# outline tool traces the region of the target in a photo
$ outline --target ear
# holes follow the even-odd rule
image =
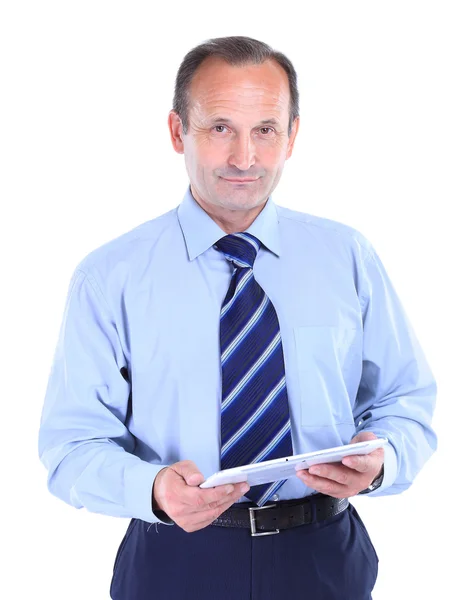
[[[295,140],[295,139],[297,135],[300,123],[300,118],[299,116],[294,119],[294,121],[292,127],[292,131],[289,140],[288,148],[287,149],[286,160],[291,157]]]
[[[183,133],[182,124],[181,120],[179,116],[175,111],[171,110],[168,117],[168,123],[170,135],[173,147],[176,152],[180,154],[184,154],[184,148]]]

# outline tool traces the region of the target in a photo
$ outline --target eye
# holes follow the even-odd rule
[[[274,129],[269,127],[262,127],[264,128],[260,128],[260,131],[266,130],[274,132]],[[218,128],[225,128],[225,126],[223,125],[217,125],[213,127],[215,131]],[[268,136],[270,134],[264,134],[264,136]],[[217,133],[221,133],[221,131],[220,131]]]

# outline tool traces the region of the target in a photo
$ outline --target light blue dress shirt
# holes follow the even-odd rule
[[[232,265],[212,245],[226,234],[196,202],[188,188],[180,205],[164,214],[144,223],[90,252],[76,267],[71,278],[41,417],[38,442],[39,456],[48,471],[48,491],[74,507],[118,517],[133,517],[149,522],[165,522],[153,514],[151,502],[153,482],[159,470],[180,460],[193,460],[206,478],[220,469],[221,407],[220,310],[232,276]],[[255,260],[254,275],[271,300],[278,314],[282,339],[294,454],[347,444],[358,431],[367,430],[390,440],[385,449],[384,480],[370,496],[396,494],[405,491],[438,445],[431,423],[438,388],[420,345],[382,263],[370,242],[359,231],[342,223],[275,205],[270,195],[264,208],[247,230],[264,243]],[[289,478],[273,499],[294,499],[315,492],[297,478]]]

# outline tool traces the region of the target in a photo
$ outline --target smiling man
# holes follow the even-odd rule
[[[366,237],[348,225],[276,205],[271,196],[293,151],[300,123],[296,72],[287,56],[250,37],[213,38],[188,52],[177,73],[174,104],[167,121],[174,150],[184,156],[190,183],[179,206],[94,250],[81,261],[73,274],[41,419],[38,453],[49,472],[49,491],[77,508],[131,519],[116,556],[110,593],[113,600],[183,599],[218,600],[258,599],[369,600],[378,574],[378,558],[365,526],[349,499],[357,494],[384,495],[405,492],[437,446],[431,423],[436,397],[436,382],[382,262]],[[218,470],[375,438],[386,437],[389,443],[366,456],[347,457],[340,463],[319,465],[288,479],[252,486],[238,484],[202,489],[198,485]]]
[[[268,61],[259,65],[246,65],[236,69],[221,58],[212,57],[203,62],[191,83],[190,97],[194,98],[188,116],[188,135],[182,134],[182,122],[177,112],[172,111],[169,116],[169,125],[175,150],[185,155],[186,168],[190,179],[192,195],[198,203],[227,234],[246,230],[262,210],[269,197],[279,182],[286,160],[291,156],[300,121],[298,115],[290,124],[291,132],[288,136],[289,121],[290,91],[286,73],[281,65],[274,61]]]

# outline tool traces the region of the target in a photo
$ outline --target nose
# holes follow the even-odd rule
[[[236,168],[245,173],[251,166],[255,164],[255,146],[250,136],[246,135],[239,135],[233,142],[231,155],[229,159],[230,164],[234,165]],[[241,176],[245,178],[245,175]]]

